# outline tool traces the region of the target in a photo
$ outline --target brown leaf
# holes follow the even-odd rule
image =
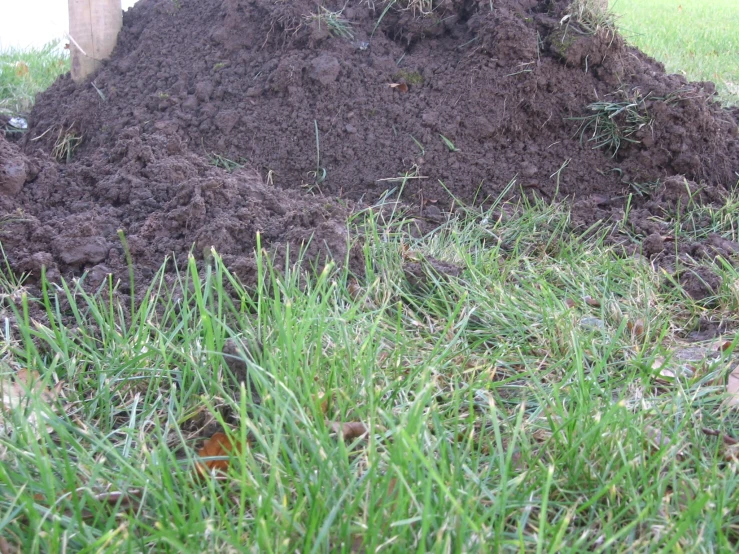
[[[347,286],[347,291],[352,299],[356,301],[361,297],[362,293],[362,289],[356,280],[351,280]]]
[[[95,495],[94,494],[94,499],[114,506],[120,502],[120,508],[125,509],[131,508],[137,506],[142,494],[141,489],[133,489],[127,492],[117,491],[109,491]]]
[[[587,295],[583,297],[583,301],[588,305],[592,307],[600,307],[602,303],[598,300],[588,295]]]
[[[58,383],[55,388],[44,387],[40,374],[36,371],[24,368],[13,374],[0,375],[0,427],[5,426],[3,414],[25,405],[29,396],[35,396],[48,405],[52,405],[58,398],[62,383]],[[29,424],[35,429],[37,426],[36,413],[31,412],[28,417]]]
[[[11,545],[5,537],[0,536],[0,554],[19,554],[20,550],[15,546]]]
[[[318,397],[317,399],[320,403],[320,409],[323,415],[326,416],[331,412],[335,412],[338,404],[338,401],[336,393],[327,394],[322,391],[318,393]]]
[[[330,422],[331,429],[334,433],[341,434],[344,441],[348,441],[362,437],[369,432],[364,424],[360,422],[349,422],[345,423],[335,422]]]
[[[649,426],[644,429],[644,436],[648,446],[650,447],[650,450],[655,451],[672,446],[675,446],[672,440],[666,436],[658,429]],[[684,459],[686,455],[681,451],[679,450],[674,453],[676,459],[680,461]]]
[[[30,71],[28,66],[25,62],[21,61],[17,61],[15,64],[15,72],[17,76],[22,77],[28,75]]]
[[[407,93],[409,89],[408,85],[405,83],[400,82],[402,83],[389,83],[388,86],[399,92],[403,93]]]
[[[132,511],[138,509],[143,492],[142,489],[132,489],[126,492],[118,491],[107,491],[90,495],[94,500],[113,507],[117,505],[120,510],[125,511]],[[57,508],[58,499],[51,499],[40,493],[33,494],[33,500],[42,505],[49,507],[54,506]],[[83,520],[89,520],[99,516],[99,514],[89,510],[83,509],[80,514]],[[63,509],[64,516],[71,517],[75,514],[69,509]],[[70,491],[63,491],[63,495],[67,495]]]
[[[567,308],[572,309],[576,307],[576,303],[573,299],[569,298],[565,298],[564,300],[564,304],[565,304]]]
[[[709,436],[713,436],[720,437],[723,443],[721,450],[724,458],[728,462],[735,462],[739,461],[739,440],[726,434],[721,433],[720,431],[707,428],[702,428],[703,433]]]
[[[739,364],[737,364],[729,375],[727,381],[726,390],[729,396],[728,404],[731,406],[739,406]]]
[[[720,352],[726,351],[731,347],[733,343],[733,339],[729,340],[722,338],[720,338],[713,341],[706,346],[706,348],[713,351]]]
[[[643,335],[645,330],[645,325],[643,319],[638,319],[633,322],[629,320],[627,323],[627,328],[634,336],[639,337]]]
[[[210,474],[213,472],[222,474],[226,472],[229,466],[229,462],[228,456],[233,451],[240,452],[242,446],[237,442],[233,441],[224,433],[218,432],[206,441],[198,452],[199,458],[224,458],[222,459],[210,459],[201,461],[196,463],[196,472],[202,477]]]
[[[725,434],[722,434],[720,431],[707,428],[702,428],[703,433],[709,436],[721,437],[724,443],[731,446],[739,444],[739,439],[737,439]]]
[[[392,478],[389,482],[388,487],[388,497],[392,496],[394,492],[397,485],[397,480],[396,478]]]

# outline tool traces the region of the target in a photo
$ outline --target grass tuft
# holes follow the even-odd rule
[[[350,40],[354,38],[354,34],[351,28],[351,22],[346,19],[343,15],[343,10],[333,11],[321,6],[319,12],[305,16],[305,19],[310,22],[315,21],[319,27],[325,26],[331,35],[337,37],[345,38]]]
[[[587,109],[593,113],[588,116],[576,117],[572,119],[580,122],[578,131],[581,143],[589,135],[587,142],[594,142],[594,149],[604,148],[615,156],[624,142],[635,143],[640,142],[633,136],[643,128],[651,124],[652,120],[646,109],[645,103],[648,98],[640,96],[638,92],[631,95],[623,94],[625,100],[616,102],[612,101],[599,101],[588,105]]]

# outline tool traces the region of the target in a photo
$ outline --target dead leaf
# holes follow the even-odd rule
[[[335,422],[330,422],[331,431],[337,434],[341,433],[343,440],[348,441],[362,437],[368,433],[368,430],[364,424],[360,422],[349,422],[345,423]]]
[[[724,443],[731,446],[739,444],[739,439],[734,438],[726,434],[722,434],[720,431],[707,428],[702,428],[703,433],[709,436],[721,437]]]
[[[133,489],[127,492],[119,491],[109,491],[94,495],[93,498],[98,501],[113,505],[120,503],[120,507],[125,509],[131,507],[135,507],[142,496],[142,489]]]
[[[703,433],[709,436],[713,436],[720,437],[723,443],[721,450],[724,458],[727,462],[735,462],[739,461],[739,440],[726,434],[721,433],[720,431],[707,428],[702,428]]]
[[[53,389],[44,386],[40,374],[36,371],[24,368],[13,374],[0,375],[0,428],[5,427],[5,419],[2,415],[27,405],[30,397],[34,396],[51,407],[58,399],[62,384],[60,381]],[[35,430],[37,425],[37,415],[34,411],[28,414],[28,422]]]
[[[583,301],[588,305],[592,307],[601,307],[601,302],[598,300],[588,295],[587,295],[583,297]]]
[[[674,445],[673,441],[668,437],[667,437],[658,429],[649,426],[644,429],[644,436],[648,445],[654,452]],[[674,454],[677,461],[682,461],[685,457],[684,453],[679,450]]]
[[[95,494],[91,494],[91,498],[103,504],[118,508],[121,512],[124,511],[132,512],[139,508],[141,499],[143,495],[143,489],[132,489],[126,492],[120,491],[106,491]],[[58,510],[58,499],[51,499],[40,493],[33,494],[34,501],[49,508],[53,507]],[[87,509],[83,509],[80,514],[82,520],[90,520],[99,517],[99,513]],[[72,517],[76,514],[71,509],[67,508],[61,512],[67,517]],[[65,496],[69,494],[69,489],[60,493]]]
[[[564,301],[565,306],[570,309],[572,309],[576,307],[576,303],[573,299],[569,298],[565,298]]]
[[[18,77],[22,77],[28,75],[30,71],[28,66],[25,62],[21,61],[17,61],[15,64],[15,72]]]
[[[645,330],[645,325],[643,319],[638,319],[633,322],[629,320],[627,323],[627,328],[634,336],[639,337],[643,335]]]
[[[389,83],[388,86],[399,92],[403,93],[407,93],[409,89],[408,85],[405,83]]]
[[[718,352],[722,352],[726,351],[730,349],[733,343],[733,339],[729,340],[723,338],[719,338],[707,344],[706,348],[713,351]]]
[[[327,394],[322,391],[318,393],[318,399],[317,399],[320,403],[320,409],[323,415],[326,416],[331,412],[335,412],[338,405],[338,398],[336,393]]]
[[[356,280],[352,279],[347,286],[347,291],[352,299],[356,301],[361,297],[362,293],[362,289]]]
[[[207,459],[196,463],[196,471],[201,478],[212,473],[223,474],[227,471],[230,461],[228,458],[231,452],[240,452],[241,446],[238,442],[234,441],[225,434],[221,432],[217,432],[205,442],[198,452],[198,457],[203,458],[219,458],[217,459]]]
[[[20,550],[14,546],[9,543],[5,537],[0,536],[0,554],[19,554]]]
[[[727,381],[726,390],[729,396],[728,402],[729,406],[739,406],[739,363],[733,369],[729,375]]]

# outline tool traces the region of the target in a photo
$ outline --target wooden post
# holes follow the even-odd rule
[[[71,73],[74,81],[79,82],[83,81],[98,68],[103,60],[110,56],[116,44],[118,34],[122,25],[122,13],[121,0],[68,0],[69,14],[69,28],[71,60]]]

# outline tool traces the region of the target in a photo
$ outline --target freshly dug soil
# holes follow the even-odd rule
[[[256,231],[261,231],[264,246],[285,250],[314,234],[310,256],[345,256],[346,216],[352,206],[373,201],[400,185],[399,176],[413,175],[397,193],[427,219],[439,219],[452,205],[450,194],[468,204],[483,205],[515,179],[510,195],[536,195],[546,200],[569,198],[575,223],[583,228],[600,220],[623,219],[625,198],[634,191],[629,221],[644,239],[644,254],[660,257],[662,226],[652,216],[663,217],[689,189],[702,201],[719,203],[739,170],[739,141],[736,116],[714,101],[712,83],[687,83],[607,30],[589,33],[568,14],[568,2],[556,0],[496,0],[449,0],[440,0],[431,16],[402,9],[402,0],[387,11],[381,2],[291,0],[142,0],[127,13],[115,53],[90,82],[75,84],[66,75],[38,97],[28,132],[21,141],[26,166],[36,165],[21,189],[0,185],[0,210],[24,215],[3,229],[3,245],[13,268],[37,274],[42,264],[59,273],[78,275],[84,270],[117,271],[125,266],[118,228],[128,236],[137,269],[144,276],[159,266],[167,253],[182,258],[193,246],[196,257],[214,246],[245,279],[252,275]],[[733,254],[734,243],[715,241],[711,246],[688,244],[677,249],[685,256]],[[598,120],[599,140],[590,105],[627,107]],[[233,160],[245,166],[229,174],[212,163]],[[344,21],[332,26],[326,14],[343,9]],[[597,146],[607,135],[621,143]]]

